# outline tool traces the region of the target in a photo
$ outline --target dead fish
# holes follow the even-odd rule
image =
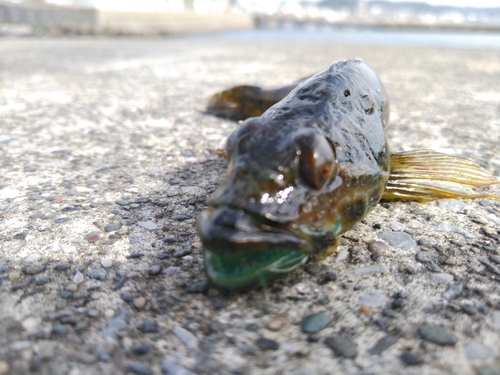
[[[473,193],[440,184],[479,187],[500,183],[497,179],[472,161],[427,150],[390,154],[386,134],[389,117],[389,100],[382,83],[374,71],[360,59],[351,59],[338,62],[293,87],[263,93],[253,89],[253,97],[248,104],[244,96],[235,97],[234,92],[249,92],[239,86],[213,97],[208,106],[213,108],[216,102],[220,113],[227,117],[258,116],[247,119],[228,137],[226,149],[228,168],[225,180],[210,198],[208,209],[201,213],[197,221],[197,231],[203,244],[205,268],[209,280],[220,289],[241,290],[265,284],[292,271],[310,259],[323,259],[335,252],[341,235],[365,217],[381,199],[428,201],[440,198],[500,198],[488,193]],[[223,107],[239,111],[222,112]]]

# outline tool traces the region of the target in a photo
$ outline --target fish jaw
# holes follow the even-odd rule
[[[305,263],[314,252],[315,246],[309,238],[303,238],[292,232],[265,224],[259,223],[259,221],[243,211],[225,207],[220,207],[209,209],[201,213],[197,223],[197,230],[204,247],[205,270],[208,278],[214,285],[221,289],[236,291],[248,289],[266,284],[292,271]]]

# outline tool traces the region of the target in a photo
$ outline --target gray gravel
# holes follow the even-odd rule
[[[142,374],[330,374],[333,370],[345,374],[500,374],[500,302],[498,266],[500,251],[500,203],[491,201],[440,201],[428,204],[398,202],[381,204],[343,238],[338,255],[299,270],[265,288],[237,294],[225,294],[208,285],[203,271],[202,248],[195,231],[195,219],[223,176],[227,163],[216,154],[236,124],[202,114],[205,102],[212,93],[238,83],[278,86],[325,68],[335,60],[360,56],[379,73],[392,101],[389,137],[392,151],[427,148],[473,158],[492,173],[500,176],[500,91],[500,51],[406,48],[274,41],[228,40],[215,36],[165,39],[89,38],[35,39],[1,39],[0,55],[0,374],[109,374],[131,372]],[[300,327],[304,317],[319,311],[331,322],[316,333],[305,334]]]

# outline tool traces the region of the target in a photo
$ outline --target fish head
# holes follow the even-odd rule
[[[204,247],[205,269],[211,282],[222,289],[241,290],[264,284],[304,264],[310,256],[319,256],[324,249],[336,247],[342,224],[338,219],[338,215],[328,215],[324,209],[325,197],[332,197],[342,185],[342,177],[339,172],[333,143],[313,124],[301,124],[287,133],[278,130],[277,125],[263,118],[251,118],[243,123],[229,138],[227,144],[228,169],[225,181],[214,193],[209,200],[209,208],[200,214],[197,223],[197,230]]]

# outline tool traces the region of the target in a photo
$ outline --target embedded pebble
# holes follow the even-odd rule
[[[106,270],[102,268],[97,268],[99,269],[92,269],[87,272],[87,275],[89,278],[101,280],[105,280],[106,278]]]
[[[37,285],[43,285],[52,281],[53,279],[53,277],[51,276],[41,276],[36,282]]]
[[[207,291],[209,286],[209,285],[208,281],[199,281],[189,286],[188,291],[191,293],[203,293]]]
[[[73,311],[71,310],[64,310],[55,313],[49,314],[49,320],[59,320],[65,317],[71,316],[73,313]]]
[[[2,196],[6,199],[13,199],[18,197],[21,193],[22,192],[12,186],[8,186],[0,190],[0,195]]]
[[[369,265],[371,266],[360,267],[343,273],[358,275],[366,274],[385,273],[389,272],[389,270],[383,265],[379,264]]]
[[[0,360],[0,375],[7,375],[9,372],[10,368],[9,364],[5,361]]]
[[[393,247],[403,250],[407,251],[412,249],[417,246],[416,242],[411,236],[406,233],[402,232],[382,232],[378,233],[378,237],[386,242]]]
[[[326,265],[327,264],[317,263],[310,263],[305,266],[304,265],[304,270],[308,273],[312,275],[317,275],[322,273],[331,272],[331,268]]]
[[[500,310],[496,310],[492,312],[492,328],[500,332]]]
[[[150,352],[150,348],[148,345],[144,344],[140,344],[131,349],[133,353],[138,355],[142,355],[146,354]]]
[[[370,307],[376,307],[384,305],[388,300],[388,298],[384,295],[378,292],[374,291],[375,292],[370,292],[359,296],[359,301],[360,305]]]
[[[457,297],[461,294],[463,289],[463,285],[461,284],[457,284],[450,286],[450,288],[442,294],[442,297],[445,299],[449,300]]]
[[[220,370],[221,366],[220,362],[213,358],[208,357],[210,358],[203,358],[198,361],[193,369],[197,374],[220,374]]]
[[[65,288],[67,291],[71,292],[75,293],[74,292],[78,291],[79,287],[77,283],[72,283],[68,284]]]
[[[69,333],[69,329],[64,325],[60,324],[57,323],[56,325],[55,323],[52,329],[52,334],[58,336],[64,336],[68,334]]]
[[[91,309],[87,311],[86,315],[91,318],[98,318],[100,315],[100,311],[96,309]]]
[[[74,276],[73,278],[73,282],[79,284],[83,282],[84,281],[84,277],[82,273],[79,271],[77,271]]]
[[[447,258],[444,262],[444,264],[449,265],[456,265],[457,263],[457,261],[455,257],[450,256],[450,257]]]
[[[95,243],[101,239],[100,235],[96,233],[91,233],[85,236],[86,240],[90,243]]]
[[[151,371],[147,366],[140,362],[135,361],[130,364],[130,369],[133,373],[141,375],[150,375],[151,373]]]
[[[62,223],[70,221],[72,219],[69,217],[61,217],[54,219],[54,222],[57,223]]]
[[[140,310],[141,309],[146,305],[147,301],[147,299],[143,297],[137,297],[132,300],[132,304],[135,308]]]
[[[89,324],[87,321],[78,321],[74,327],[74,329],[76,332],[80,332],[86,330],[88,328]]]
[[[59,246],[62,251],[67,254],[71,254],[76,253],[76,247],[72,245],[59,244]]]
[[[394,309],[399,309],[403,308],[406,304],[406,302],[401,298],[395,298],[391,303],[391,308]]]
[[[384,242],[375,240],[377,241],[372,241],[368,243],[368,249],[371,253],[379,255],[381,255],[387,251],[389,250],[389,246]]]
[[[45,270],[45,266],[41,265],[32,265],[23,269],[23,273],[29,275],[36,275],[44,271]]]
[[[487,214],[485,216],[487,219],[500,226],[500,218],[497,216],[491,213]]]
[[[403,231],[406,227],[406,225],[400,222],[395,221],[390,223],[390,226],[393,231]]]
[[[256,345],[262,350],[278,350],[280,346],[278,342],[274,340],[262,337],[261,337],[256,340]]]
[[[405,351],[401,356],[401,358],[406,365],[411,366],[415,366],[420,364],[423,363],[423,360],[417,355],[410,351]]]
[[[149,275],[155,276],[156,275],[160,274],[162,270],[162,267],[159,265],[152,265],[148,270]]]
[[[102,258],[100,262],[103,267],[108,268],[112,266],[113,265],[113,261],[112,259]]]
[[[489,358],[493,358],[498,356],[498,350],[484,345],[478,342],[472,341],[464,346],[464,351],[468,359],[475,360],[483,360]]]
[[[446,284],[447,284],[453,281],[453,275],[446,273],[436,273],[431,276],[433,280],[439,283]]]
[[[32,254],[23,259],[23,262],[30,263],[34,262],[40,258],[40,255],[38,254]]]
[[[295,288],[299,294],[304,295],[310,294],[312,291],[311,287],[310,286],[303,283],[298,283],[295,287]]]
[[[489,236],[494,236],[498,233],[496,229],[484,226],[481,228],[484,233]]]
[[[161,370],[163,374],[164,375],[194,375],[196,374],[192,372],[178,365],[177,366],[177,361],[175,357],[171,356],[166,356],[162,361],[161,366]]]
[[[105,232],[110,232],[115,231],[121,228],[121,224],[115,223],[113,224],[109,224],[104,227]]]
[[[144,222],[138,222],[137,225],[143,228],[150,230],[154,230],[158,229],[158,225],[155,223],[151,221],[148,221]]]
[[[500,374],[500,366],[498,365],[486,365],[481,367],[477,370],[476,375],[496,375]]]
[[[485,266],[488,270],[489,271],[497,275],[500,275],[500,269],[494,265],[487,262],[487,261],[480,259],[479,258],[479,262]]]
[[[16,239],[23,240],[25,240],[28,235],[28,232],[21,232],[14,235],[15,240]]]
[[[449,345],[455,345],[458,340],[454,334],[448,329],[442,326],[434,324],[424,324],[417,329],[419,333],[425,340],[442,346]]]
[[[475,235],[462,228],[457,227],[453,225],[449,222],[445,221],[443,222],[437,226],[431,228],[431,230],[439,232],[452,232],[460,234],[464,237],[469,239],[477,237]]]
[[[26,287],[31,284],[34,280],[34,278],[30,277],[31,278],[27,278],[20,282],[11,286],[11,290],[14,291],[25,288]]]
[[[489,259],[493,262],[497,264],[500,264],[500,256],[496,255],[490,255]]]
[[[170,217],[171,220],[178,221],[184,221],[190,219],[191,217],[187,215],[174,215]]]
[[[331,319],[323,313],[315,313],[307,316],[302,319],[301,324],[301,328],[302,332],[307,333],[315,333],[327,327],[331,321]]]
[[[170,276],[178,274],[182,272],[180,267],[173,266],[169,266],[162,272],[165,274]]]
[[[103,332],[103,335],[107,342],[111,344],[116,344],[116,340],[120,331],[124,330],[128,326],[128,321],[131,315],[128,311],[124,309],[119,309],[113,318],[109,320]]]
[[[147,319],[137,326],[137,329],[142,332],[145,333],[153,333],[158,331],[158,324],[153,320]]]
[[[278,331],[282,330],[286,323],[286,316],[282,315],[278,315],[270,321],[268,323],[266,326],[266,328],[272,331]]]
[[[427,267],[428,270],[432,272],[438,272],[440,271],[440,267],[437,264],[433,263],[429,263]]]
[[[400,336],[392,335],[386,335],[377,341],[374,346],[370,349],[368,351],[369,354],[376,355],[380,354],[392,346],[398,341],[399,337]]]
[[[33,341],[26,340],[23,340],[19,341],[15,341],[9,344],[10,349],[17,351],[21,351],[32,348],[35,344],[35,342]]]
[[[416,253],[416,260],[419,262],[424,263],[428,263],[433,262],[438,259],[438,255],[434,253],[425,251],[420,251]]]
[[[349,253],[347,249],[342,249],[344,250],[340,250],[335,258],[335,262],[341,262],[347,259],[349,255]]]
[[[178,337],[189,350],[197,350],[198,348],[198,339],[190,332],[182,327],[178,325],[175,325],[172,330],[174,334]]]
[[[54,270],[59,271],[65,271],[69,269],[70,269],[70,265],[68,264],[59,264],[54,267]]]
[[[446,211],[455,213],[460,212],[468,205],[463,201],[455,199],[438,199],[437,202],[438,207]]]
[[[76,192],[81,193],[87,193],[92,191],[91,189],[85,186],[75,186],[74,188]]]
[[[15,282],[19,280],[22,276],[21,272],[17,271],[11,271],[10,273],[9,271],[8,277],[11,282]]]
[[[128,293],[122,293],[121,296],[122,300],[128,303],[132,301],[133,301],[134,298],[132,294]]]
[[[344,336],[337,335],[333,335],[328,337],[324,340],[324,344],[333,350],[336,355],[347,358],[354,358],[357,354],[357,350],[356,345],[353,340],[348,337]]]
[[[407,225],[409,228],[413,228],[416,229],[420,228],[424,225],[419,221],[414,219],[412,219],[408,221]]]

